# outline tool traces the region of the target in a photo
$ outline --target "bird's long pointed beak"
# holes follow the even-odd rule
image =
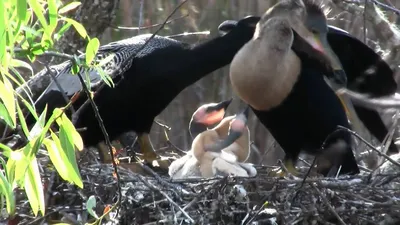
[[[347,76],[338,57],[334,52],[330,46],[328,42],[327,37],[325,34],[315,34],[308,38],[307,39],[307,40],[311,45],[314,49],[322,53],[329,60],[330,66],[333,70],[333,74],[327,75],[330,80],[331,80],[339,86],[342,87],[347,85]]]
[[[230,98],[230,99],[223,101],[219,103],[214,107],[217,109],[224,109],[226,111],[228,107],[231,103],[233,99],[234,98]]]

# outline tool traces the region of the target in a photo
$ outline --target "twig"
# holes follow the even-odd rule
[[[124,30],[141,30],[148,29],[160,26],[161,26],[164,24],[152,24],[154,25],[145,26],[133,27],[117,26],[110,25],[110,27],[119,29]],[[176,18],[175,18],[168,20],[164,25],[168,24],[177,20],[182,19],[189,16],[187,14]]]
[[[343,130],[348,132],[359,139],[369,147],[373,150],[378,153],[379,156],[383,157],[391,162],[400,168],[400,164],[394,160],[390,157],[385,154],[384,154],[371,144],[355,132],[347,128],[342,126],[338,126],[338,130],[334,131]]]
[[[164,196],[170,203],[180,210],[181,213],[188,219],[193,223],[195,222],[185,211],[184,209],[183,209],[175,202],[164,192],[160,190],[152,184],[145,180],[142,176],[138,175],[138,178],[147,186],[153,190],[158,192]]]
[[[183,190],[178,190],[177,185],[172,184],[164,180],[156,173],[149,167],[143,163],[139,160],[138,161],[139,165],[147,172],[151,174],[159,183],[166,187],[170,187],[171,188],[175,191],[181,191]]]
[[[138,31],[137,34],[139,35],[141,30],[140,27],[142,26],[143,20],[143,13],[144,1],[142,0],[140,0],[139,16],[138,27],[140,29],[136,30]]]
[[[186,32],[178,34],[170,35],[165,37],[172,38],[180,37],[184,36],[199,35],[210,35],[210,31],[202,31],[198,32]]]
[[[377,5],[381,6],[381,7],[389,10],[397,14],[398,15],[400,15],[400,10],[396,8],[382,3],[376,0],[369,0],[371,1]]]
[[[157,120],[152,121],[161,127],[168,130],[168,131],[172,130],[170,129],[172,128],[167,125],[157,121]]]
[[[338,214],[329,202],[328,200],[314,184],[310,184],[311,188],[312,186],[313,188],[318,194],[321,198],[325,204],[329,209],[333,215],[337,218],[340,223],[340,224],[345,225],[346,225],[346,224]]]
[[[227,178],[228,177],[225,177],[220,180],[217,181],[210,187],[204,192],[202,192],[198,195],[190,202],[183,208],[183,210],[187,210],[200,200],[200,198],[206,195],[212,190],[216,188],[220,183],[226,182]],[[179,211],[176,215],[176,217],[179,217],[181,213]]]
[[[64,99],[67,105],[69,101],[70,101],[66,95],[65,93],[66,93],[58,81],[54,74],[54,73],[48,65],[49,64],[45,64],[45,65],[47,72],[48,73],[49,73],[52,79],[55,83],[57,87],[60,91],[62,96]],[[71,105],[69,108],[72,114],[76,113],[75,112],[75,110],[73,106]]]
[[[168,135],[166,128],[164,128],[164,135],[168,144],[176,150],[182,155],[185,155],[187,152],[181,149],[171,142]]]
[[[119,205],[121,201],[122,193],[120,183],[120,177],[118,171],[117,165],[115,161],[115,158],[112,150],[113,148],[109,137],[107,132],[100,114],[98,110],[97,106],[94,101],[91,97],[90,91],[89,91],[87,86],[81,75],[81,73],[78,73],[77,75],[86,94],[94,112],[94,113],[99,125],[105,139],[105,142],[107,146],[110,153],[111,158],[117,180],[117,185],[118,195],[116,205]],[[118,209],[117,212],[116,217],[118,214]]]

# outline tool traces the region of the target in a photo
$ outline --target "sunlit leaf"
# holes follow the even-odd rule
[[[49,30],[46,30],[47,33],[50,34],[53,32],[57,25],[58,10],[56,2],[56,0],[48,0],[47,3],[48,3],[48,7],[49,23]]]
[[[85,55],[86,59],[86,64],[89,65],[95,57],[97,53],[98,49],[100,45],[100,43],[98,39],[96,38],[94,38],[90,40],[86,47],[86,51]]]
[[[6,17],[7,13],[5,9],[4,1],[0,1],[0,66],[1,64],[4,68],[5,66],[5,59],[4,57],[6,53],[7,40],[6,39],[6,29],[7,31],[6,24],[6,19],[9,19]]]
[[[42,26],[42,27],[46,29],[47,25],[48,26],[42,10],[43,10],[43,8],[38,1],[39,0],[28,0],[29,4],[33,10],[35,14],[40,22]]]
[[[112,79],[111,76],[104,71],[101,67],[96,67],[96,69],[101,78],[108,86],[113,87],[114,87],[114,84]]]
[[[74,145],[76,146],[78,150],[83,150],[84,144],[83,146],[83,141],[79,133],[77,132],[75,127],[68,117],[67,117],[65,113],[63,113],[61,117],[62,121],[62,125],[71,136],[71,137],[73,140]]]
[[[0,142],[0,147],[2,154],[8,158],[11,157],[11,153],[14,151],[9,147],[8,146],[1,143]]]
[[[73,2],[72,2],[61,8],[58,12],[59,14],[63,14],[67,12],[76,8],[81,5],[81,2],[77,2],[75,1]]]
[[[10,49],[10,51],[8,51],[9,54],[13,54],[14,50],[14,32],[13,25],[12,27],[10,23],[9,26],[8,30],[6,34],[7,34],[8,49]],[[12,58],[11,56],[10,59]]]
[[[37,120],[38,120],[38,116],[36,112],[33,107],[33,100],[31,99],[30,98],[32,105],[28,102],[17,92],[15,92],[15,94],[29,111],[32,116]],[[27,95],[28,97],[30,96],[28,95]]]
[[[68,171],[67,164],[69,164],[69,162],[68,158],[62,148],[58,138],[57,137],[54,133],[55,132],[51,132],[51,136],[53,140],[45,138],[43,142],[43,143],[46,147],[47,151],[49,152],[49,156],[51,160],[57,171],[64,180],[69,181]]]
[[[86,38],[87,36],[87,32],[85,28],[84,29],[83,25],[76,21],[72,19],[63,17],[61,19],[65,20],[67,22],[71,23],[79,34],[82,36],[80,37]]]
[[[25,81],[23,77],[21,75],[18,70],[17,70],[12,66],[8,68],[11,70],[9,71],[13,72],[13,75],[9,74],[6,74],[7,76],[8,77],[20,87],[21,87],[22,83],[25,83]]]
[[[4,104],[0,102],[0,117],[5,123],[9,125],[13,123],[12,119],[9,114],[9,112],[6,108]]]
[[[80,69],[79,65],[78,65],[74,63],[72,66],[71,70],[72,72],[72,74],[77,74],[80,70]]]
[[[72,24],[71,23],[67,23],[60,28],[62,29],[58,29],[60,30],[54,35],[55,40],[57,40],[62,37],[65,32],[68,31]]]
[[[31,27],[27,26],[25,26],[25,25],[20,28],[24,31],[25,31],[25,36],[29,43],[31,44],[33,40],[32,39],[36,37],[40,37],[42,36],[41,31],[43,29],[38,29],[36,30]]]
[[[30,52],[36,55],[40,55],[44,53],[45,52],[45,48],[43,47],[41,43],[37,43],[33,45],[30,50],[32,51]]]
[[[12,59],[10,65],[11,66],[19,68],[23,68],[28,69],[31,73],[32,77],[34,74],[34,72],[30,64],[27,63],[21,60],[16,59]]]
[[[24,152],[25,149],[30,149],[32,145],[30,141],[23,149],[20,149],[12,152],[11,156],[8,160],[7,165],[7,175],[10,181],[14,182],[19,185],[17,186],[23,187],[24,185],[24,179],[29,163],[29,161]]]
[[[86,203],[86,206],[87,212],[95,218],[97,219],[99,218],[97,214],[95,213],[94,209],[96,206],[96,201],[95,196],[91,195],[88,199]]]
[[[24,115],[20,107],[18,101],[17,103],[17,111],[19,120],[23,131],[25,136],[29,136],[29,130],[27,125],[25,119]]]
[[[10,216],[14,215],[15,211],[16,202],[12,186],[6,178],[4,173],[0,171],[0,190],[1,194],[5,196],[6,201],[6,205],[7,213],[11,214],[10,215]]]
[[[11,120],[11,121],[12,122],[7,124],[14,129],[16,124],[16,117],[15,112],[16,112],[14,95],[13,94],[13,88],[11,83],[4,75],[3,77],[3,82],[0,81],[0,98],[2,101],[6,109]]]
[[[30,131],[29,134],[28,139],[30,140],[36,138],[38,136],[39,136],[43,129],[45,123],[45,119],[47,111],[47,104],[39,117],[37,121]]]
[[[76,135],[73,130],[75,129],[71,129],[72,122],[69,126],[70,121],[64,119],[68,117],[63,113],[63,115],[59,116],[62,110],[58,108],[53,110],[53,115],[52,117],[56,118],[56,123],[60,126],[59,133],[59,139],[51,131],[51,136],[57,147],[63,153],[59,153],[63,159],[66,166],[67,166],[68,172],[69,181],[71,181],[83,189],[83,183],[79,171],[76,160],[74,144],[74,139]],[[78,133],[79,139],[80,137]],[[64,158],[67,157],[67,159]]]
[[[45,214],[45,202],[43,190],[43,187],[36,157],[33,157],[29,164],[26,176],[25,177],[25,191],[32,209],[35,216],[37,216],[39,210],[44,216]]]

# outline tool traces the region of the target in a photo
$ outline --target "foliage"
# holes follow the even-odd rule
[[[16,92],[15,87],[20,87],[25,81],[19,70],[23,68],[29,70],[33,76],[33,69],[26,61],[34,62],[37,56],[46,54],[72,25],[82,38],[86,39],[88,43],[86,50],[86,60],[80,60],[75,67],[77,72],[81,66],[89,67],[99,48],[99,41],[96,37],[91,40],[82,24],[70,18],[63,16],[68,12],[80,6],[81,2],[72,2],[64,6],[60,0],[1,0],[0,5],[0,58],[0,119],[9,129],[21,131],[26,138],[27,142],[23,147],[13,150],[4,144],[0,144],[1,153],[0,157],[2,169],[0,173],[0,186],[1,204],[5,201],[7,213],[12,217],[15,213],[15,198],[13,190],[18,187],[25,190],[35,217],[40,212],[43,216],[45,212],[45,206],[42,182],[36,157],[39,148],[43,143],[54,166],[63,179],[83,189],[83,184],[75,157],[75,149],[82,150],[83,146],[82,139],[72,123],[64,113],[65,108],[56,108],[49,119],[45,120],[47,108],[38,116],[33,104]],[[37,121],[30,130],[26,123],[22,108],[27,108]],[[51,127],[54,122],[59,126],[59,133],[54,132]],[[29,93],[29,89],[23,89],[24,92]]]

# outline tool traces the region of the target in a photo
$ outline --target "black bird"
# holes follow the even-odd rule
[[[397,84],[393,75],[393,71],[387,63],[376,53],[370,48],[358,39],[350,35],[348,32],[334,26],[328,25],[327,39],[331,48],[338,57],[347,76],[347,88],[353,91],[369,95],[371,97],[380,97],[392,95],[397,91]],[[354,108],[357,115],[369,131],[373,135],[381,142],[383,142],[388,132],[387,128],[378,112],[376,110],[364,107],[360,105],[354,104]],[[221,23],[219,29],[220,33],[224,34],[234,27],[237,21],[233,20],[228,20]],[[389,146],[388,153],[391,154],[398,153],[399,151],[393,140]],[[300,52],[295,50],[297,54]]]
[[[397,84],[393,75],[393,71],[387,63],[376,53],[373,50],[356,38],[351,36],[348,32],[330,25],[327,37],[330,45],[339,58],[348,78],[348,89],[374,97],[381,97],[395,94],[397,89]],[[367,128],[378,140],[382,142],[387,134],[388,130],[379,114],[376,110],[370,109],[354,104],[354,108],[357,114],[357,115]],[[392,140],[387,153],[391,154],[400,152]]]
[[[329,79],[340,85],[346,84],[346,78],[337,57],[330,48],[326,38],[327,29],[326,18],[320,6],[311,1],[291,0],[285,0],[278,3],[264,14],[257,25],[253,39],[243,46],[235,56],[230,66],[230,77],[233,88],[240,98],[252,107],[253,111],[263,124],[271,133],[286,153],[285,158],[285,163],[288,169],[296,174],[293,163],[297,160],[300,151],[304,150],[314,155],[328,151],[337,153],[326,168],[318,168],[324,176],[334,176],[341,165],[340,174],[355,174],[360,172],[352,150],[352,139],[351,134],[344,132],[334,133],[338,125],[350,128],[343,105],[335,93],[324,80],[323,74],[327,74]],[[326,140],[324,152],[318,151]],[[318,62],[321,66],[316,66],[314,62]]]
[[[138,139],[145,160],[149,162],[157,158],[148,135],[155,117],[164,110],[173,99],[184,89],[215,70],[229,64],[236,53],[254,34],[255,25],[258,21],[257,17],[250,16],[240,20],[232,30],[222,37],[217,37],[203,43],[196,45],[187,44],[176,40],[156,35],[142,51],[138,53],[139,48],[150,38],[151,34],[141,35],[108,44],[100,47],[95,60],[99,61],[113,54],[112,60],[101,67],[113,80],[116,85],[114,88],[106,86],[95,93],[94,100],[98,108],[106,129],[112,140],[122,133],[132,130],[138,134]],[[90,106],[82,109],[76,118],[75,127],[87,129],[80,133],[86,146],[95,145],[104,139],[94,114],[93,110]],[[68,98],[81,90],[81,85],[77,76],[71,76],[71,61],[54,67],[58,73],[57,78]],[[49,115],[56,107],[67,105],[55,82],[52,82],[35,103],[36,110],[41,112],[47,103]],[[91,87],[95,90],[102,82],[98,73],[93,70],[89,72]],[[87,98],[84,94],[72,105],[75,109],[79,108]],[[31,116],[30,125],[35,122]]]

